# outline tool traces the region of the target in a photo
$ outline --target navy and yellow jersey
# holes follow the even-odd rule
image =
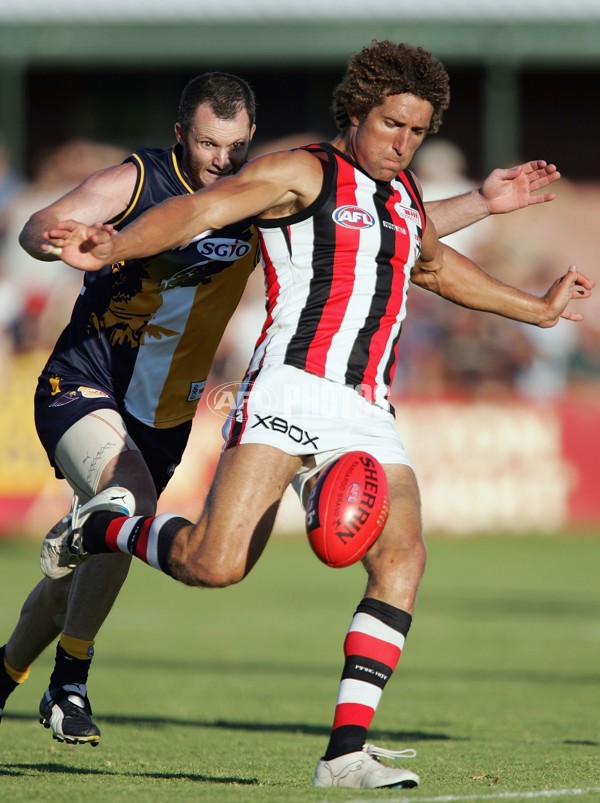
[[[154,428],[168,428],[192,419],[203,390],[211,364],[225,328],[240,299],[248,278],[258,259],[258,238],[249,220],[215,231],[204,232],[188,244],[147,258],[128,260],[85,275],[83,287],[73,310],[70,322],[60,337],[44,370],[45,377],[54,376],[108,391],[136,419]],[[138,173],[135,190],[126,211],[111,223],[119,230],[150,208],[170,197],[194,192],[182,173],[180,145],[170,149],[142,149],[126,159],[136,165]]]

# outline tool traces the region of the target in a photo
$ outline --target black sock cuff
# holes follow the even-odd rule
[[[108,527],[113,520],[123,517],[124,514],[106,511],[98,511],[91,514],[82,527],[82,541],[85,551],[90,554],[97,554],[109,552],[106,547],[106,534]]]
[[[364,598],[357,607],[356,613],[365,613],[370,615],[407,637],[412,621],[412,615],[401,609],[397,608],[377,599],[369,598]]]
[[[186,526],[191,526],[193,523],[181,516],[173,516],[163,523],[160,530],[160,536],[157,547],[157,559],[162,571],[169,576],[173,576],[170,566],[169,557],[173,541],[181,529]]]
[[[72,656],[67,653],[59,642],[56,649],[55,665],[51,676],[49,686],[51,690],[65,685],[69,683],[86,684],[91,663],[91,659],[79,659]]]
[[[345,755],[349,753],[362,750],[366,740],[367,734],[367,729],[361,726],[349,725],[339,727],[332,731],[327,749],[323,757],[324,760],[331,760],[341,755]]]

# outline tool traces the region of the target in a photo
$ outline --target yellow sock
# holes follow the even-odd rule
[[[15,683],[19,684],[26,680],[29,676],[31,666],[27,666],[24,670],[18,670],[11,666],[7,660],[4,656],[4,667],[7,673],[10,677]]]
[[[89,660],[93,657],[94,651],[94,641],[84,640],[73,637],[68,635],[63,632],[59,642],[64,651],[71,656],[80,660]]]

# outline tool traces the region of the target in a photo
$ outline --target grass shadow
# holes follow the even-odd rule
[[[13,777],[29,777],[38,773],[46,775],[50,773],[59,774],[69,774],[81,776],[129,777],[149,778],[163,780],[182,780],[201,783],[211,783],[245,785],[259,785],[258,779],[247,779],[236,777],[227,777],[211,776],[193,773],[143,772],[134,772],[120,773],[107,768],[92,769],[72,766],[56,763],[41,764],[37,763],[17,763],[0,766],[0,777],[6,776]]]
[[[331,731],[329,726],[297,722],[281,723],[261,723],[222,719],[214,720],[182,719],[166,716],[147,716],[120,714],[108,714],[98,718],[100,725],[104,723],[118,726],[149,727],[157,728],[167,726],[211,729],[258,733],[285,733],[327,737]],[[380,729],[374,728],[369,733],[369,739],[387,739],[402,742],[457,741],[456,737],[443,733],[420,731]],[[23,714],[6,712],[3,719],[30,723],[34,717]]]

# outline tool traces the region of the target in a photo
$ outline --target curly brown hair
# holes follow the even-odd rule
[[[436,133],[440,128],[443,112],[450,104],[449,77],[441,62],[425,49],[404,43],[395,43],[389,40],[373,40],[372,44],[351,56],[345,76],[333,92],[333,111],[337,127],[343,132],[350,123],[350,116],[363,120],[373,108],[381,104],[386,95],[410,93],[430,102],[434,108],[428,133]]]

